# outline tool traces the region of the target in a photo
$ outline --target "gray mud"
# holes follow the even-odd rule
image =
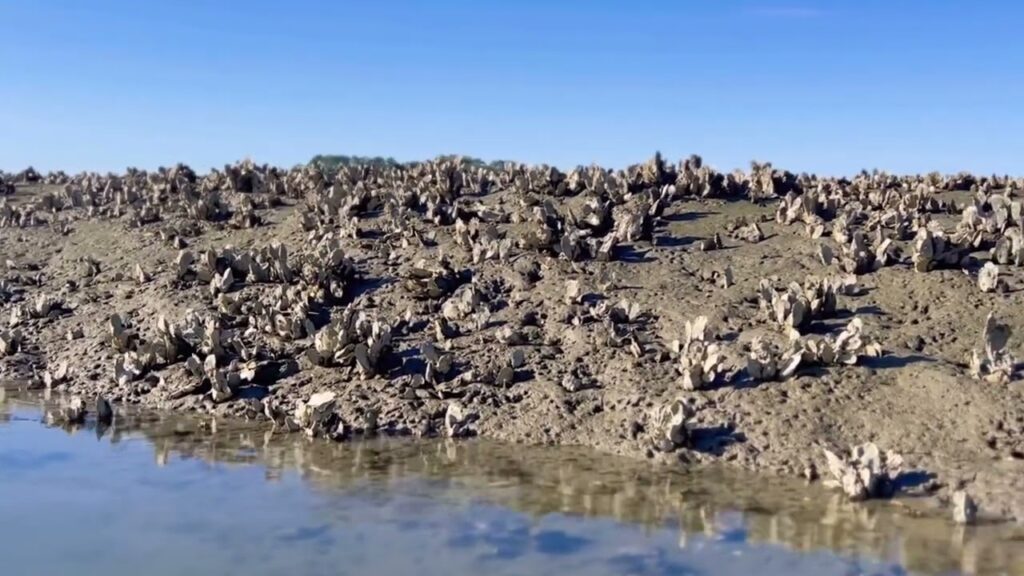
[[[982,245],[973,264],[918,273],[911,262],[912,240],[896,240],[901,254],[889,265],[857,275],[858,296],[840,295],[836,312],[803,328],[805,333],[835,336],[853,317],[863,320],[865,334],[885,351],[881,357],[861,357],[854,366],[811,366],[782,381],[758,382],[744,376],[748,347],[758,335],[784,345],[787,335],[765,318],[757,303],[758,283],[767,277],[777,286],[836,274],[817,255],[822,242],[842,250],[831,238],[810,239],[802,223],[787,225],[774,221],[780,194],[759,199],[674,197],[651,223],[650,235],[619,244],[610,260],[580,257],[574,262],[548,249],[529,248],[531,212],[543,200],[563,213],[581,210],[585,196],[536,193],[506,182],[483,192],[463,192],[461,207],[502,212],[493,227],[513,245],[506,258],[474,262],[472,250],[456,243],[456,226],[431,212],[444,202],[421,204],[397,220],[373,205],[309,227],[309,215],[330,191],[323,186],[278,194],[223,191],[224,218],[196,219],[167,192],[154,203],[164,208],[156,222],[139,222],[138,201],[118,211],[108,194],[98,209],[40,210],[42,199],[67,194],[67,185],[17,184],[6,202],[37,215],[25,225],[0,228],[0,254],[11,263],[4,276],[13,291],[0,314],[47,294],[63,304],[45,317],[22,319],[23,349],[0,360],[0,377],[23,387],[43,387],[44,373],[66,363],[71,375],[51,385],[55,392],[91,399],[100,394],[116,404],[251,420],[269,428],[265,406],[287,416],[316,392],[332,391],[348,438],[369,431],[391,436],[443,436],[446,409],[456,401],[474,416],[465,431],[480,437],[531,445],[585,446],[606,453],[679,464],[724,464],[769,475],[800,477],[813,467],[825,475],[824,447],[838,450],[867,441],[902,454],[915,482],[907,489],[945,507],[954,488],[965,483],[986,518],[1024,519],[1024,400],[1019,382],[984,383],[969,376],[970,351],[979,347],[986,314],[993,311],[1018,334],[1024,326],[1021,274],[1014,266],[1002,267],[1003,292],[982,293],[972,273],[989,256]],[[349,307],[394,327],[390,349],[370,373],[351,365],[322,366],[308,360],[312,335],[285,338],[249,331],[254,317],[222,315],[208,283],[176,275],[178,248],[169,238],[180,236],[196,259],[207,250],[260,250],[277,241],[293,255],[306,255],[324,234],[339,234],[344,255],[354,268],[333,300],[318,299],[307,315],[318,331]],[[142,339],[152,339],[159,316],[180,323],[189,311],[217,318],[221,329],[244,336],[264,374],[258,382],[232,387],[227,401],[215,401],[210,382],[192,376],[181,358],[151,367],[129,382],[117,382],[114,365],[122,353],[111,346],[107,323],[114,312],[130,318]],[[438,344],[455,359],[453,371],[425,384],[423,343],[439,340],[432,324],[452,294],[423,298],[411,287],[417,265],[436,272],[443,255],[456,273],[467,272],[485,304],[453,322],[459,331]],[[681,338],[686,321],[706,314],[731,373],[703,391],[683,391],[676,361],[664,352],[667,342]],[[689,445],[663,452],[652,413],[681,396],[695,408]],[[587,310],[605,310],[625,299],[638,307],[641,317],[621,324],[603,317],[574,322],[580,305],[565,301],[566,282],[580,281]],[[274,301],[283,284],[237,280],[227,292],[237,302]],[[731,236],[725,228],[739,216],[760,222],[764,240],[754,243]],[[960,219],[957,211],[915,214],[951,231]],[[495,377],[516,349],[524,360],[509,382]],[[953,206],[970,202],[975,193],[950,191],[933,194]],[[259,224],[236,222],[254,197]],[[639,356],[614,335],[624,330],[643,345]],[[731,268],[735,283],[723,289],[711,272]],[[722,249],[701,251],[701,241],[720,233]],[[563,384],[569,373],[587,384],[570,392]],[[1011,338],[1008,350],[1017,357],[1024,353],[1020,338]],[[153,278],[140,284],[133,275],[138,264]]]

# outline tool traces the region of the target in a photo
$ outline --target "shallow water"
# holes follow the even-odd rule
[[[713,470],[696,474],[670,473],[645,464],[574,449],[526,448],[481,442],[389,441],[337,444],[269,434],[261,429],[158,414],[135,414],[104,430],[91,423],[75,429],[46,426],[48,404],[39,399],[0,399],[0,573],[7,575],[200,575],[477,574],[787,574],[1024,573],[1024,550],[1008,526],[956,528],[943,517],[907,512],[917,508],[891,504],[851,505],[819,488]]]

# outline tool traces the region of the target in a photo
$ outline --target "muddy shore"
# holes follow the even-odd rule
[[[598,453],[585,448],[525,446],[477,439],[421,439],[380,437],[358,442],[326,442],[294,434],[275,434],[259,423],[222,419],[212,428],[208,416],[127,408],[111,427],[95,423],[46,425],[60,411],[59,399],[46,400],[41,392],[0,396],[0,434],[7,425],[35,431],[50,445],[57,429],[90,448],[107,443],[120,449],[112,459],[121,465],[132,456],[142,456],[143,468],[158,466],[164,479],[184,467],[193,482],[177,488],[198,490],[192,465],[199,463],[212,474],[239,472],[251,467],[263,468],[262,480],[275,485],[293,485],[296,478],[322,496],[361,493],[374,486],[374,506],[382,506],[411,484],[419,495],[427,484],[432,498],[461,507],[484,503],[526,513],[535,526],[549,518],[580,517],[641,526],[651,534],[668,529],[677,535],[679,548],[701,548],[704,539],[725,543],[741,537],[751,545],[768,544],[807,554],[829,552],[858,558],[890,561],[915,574],[962,572],[968,574],[1019,573],[1024,550],[1019,527],[995,522],[969,527],[951,525],[946,515],[925,498],[851,503],[840,493],[794,479],[776,478],[715,464],[685,471],[641,460]],[[89,475],[93,453],[66,466]],[[278,509],[295,507],[294,500],[284,497],[264,504]],[[119,467],[119,487],[131,473]],[[223,503],[205,513],[222,514]],[[352,518],[343,519],[345,530],[351,530]],[[25,445],[7,442],[16,451]]]
[[[982,334],[989,311],[1020,335],[1023,278],[1015,266],[1001,266],[1001,290],[981,292],[977,272],[1005,228],[972,245],[958,265],[922,272],[913,266],[914,236],[892,235],[892,263],[856,273],[857,289],[838,296],[836,309],[799,327],[801,334],[834,337],[856,317],[882,355],[861,355],[853,365],[805,365],[790,377],[759,381],[747,372],[747,358],[755,338],[785,346],[790,336],[766,316],[757,299],[763,278],[777,288],[846,272],[820,258],[823,243],[840,255],[844,249],[827,230],[818,238],[802,223],[777,222],[776,214],[785,197],[781,180],[773,194],[698,198],[674,192],[634,237],[622,238],[609,257],[558,249],[558,240],[537,243],[532,216],[547,201],[561,214],[583,214],[595,191],[548,193],[499,178],[482,187],[479,174],[457,195],[411,203],[400,214],[381,201],[388,178],[365,172],[353,181],[309,184],[296,191],[221,189],[213,213],[188,210],[207,191],[181,192],[169,187],[124,200],[101,188],[76,207],[69,187],[90,187],[89,181],[16,183],[3,198],[10,211],[34,214],[0,229],[4,287],[1,318],[17,317],[22,344],[0,360],[0,380],[90,399],[100,395],[117,404],[267,421],[275,414],[291,414],[315,393],[331,391],[346,434],[445,435],[445,415],[454,402],[466,413],[464,432],[518,443],[572,445],[676,464],[722,462],[756,471],[798,476],[826,469],[822,448],[839,450],[868,441],[903,455],[916,492],[945,503],[953,489],[965,484],[986,517],[1024,520],[1024,407],[1019,381],[982,381],[970,375],[970,353],[983,345]],[[129,378],[119,378],[114,366],[124,354],[159,338],[158,318],[185,324],[190,312],[215,321],[227,348],[217,366],[233,361],[255,373],[217,397],[214,378],[197,378],[184,357],[153,362]],[[224,249],[258,252],[272,245],[286,246],[297,269],[323,260],[315,254],[327,235],[343,252],[344,262],[315,282],[299,272],[291,282],[237,277],[220,288],[210,288],[232,264]],[[308,353],[318,333],[338,322],[347,309],[388,325],[391,342],[368,370],[346,361],[319,361]],[[699,390],[685,390],[670,342],[683,338],[686,322],[703,315],[723,358],[720,375]],[[912,212],[952,234],[981,194],[1010,194],[1005,190],[933,186],[929,193],[944,209]],[[691,407],[688,445],[662,449],[654,413],[680,397]],[[282,311],[283,330],[263,329],[260,310],[229,310],[254,301]],[[369,203],[319,211],[316,203],[331,202],[332,187],[345,196],[370,191]],[[111,343],[110,315],[123,316],[134,335],[124,350]],[[282,307],[290,288],[317,288],[297,321],[294,308]],[[761,228],[757,242],[729,233],[740,217]],[[907,195],[917,188],[868,178],[864,185]],[[642,193],[611,198],[613,221]],[[431,341],[453,366],[439,373],[425,343]],[[480,229],[467,245],[457,229],[474,217]],[[44,315],[29,313],[42,296],[53,300]],[[181,251],[194,255],[195,265],[181,274]],[[1007,352],[1021,356],[1021,339],[1010,337]],[[459,312],[467,285],[477,298]],[[211,281],[203,277],[203,262],[213,264]],[[626,309],[624,322],[615,320],[616,308]],[[148,206],[162,207],[157,215],[143,213]],[[885,209],[862,205],[863,214]],[[439,187],[437,175],[422,180]]]
[[[567,521],[642,528],[646,536],[664,533],[670,539],[666,549],[647,539],[644,548],[709,555],[708,546],[742,542],[742,546],[783,548],[806,559],[832,553],[856,563],[860,572],[890,574],[900,570],[872,570],[874,559],[917,574],[1019,574],[1024,551],[1020,526],[992,522],[968,527],[954,525],[927,499],[878,500],[853,503],[835,491],[793,479],[775,478],[714,464],[687,471],[638,459],[618,457],[583,448],[527,446],[478,439],[377,438],[355,442],[328,442],[293,434],[277,434],[258,423],[219,418],[215,427],[208,416],[124,407],[112,426],[89,420],[81,424],[46,425],[59,416],[60,400],[35,391],[0,396],[0,435],[4,440],[6,495],[30,499],[50,492],[33,488],[31,481],[57,481],[65,495],[90,490],[87,518],[94,517],[107,501],[96,497],[97,484],[121,502],[144,498],[151,506],[137,513],[142,527],[151,522],[147,512],[170,498],[191,501],[204,496],[211,505],[187,507],[187,518],[229,516],[257,534],[302,533],[291,516],[303,508],[289,490],[315,493],[315,519],[334,518],[348,534],[367,521],[367,514],[329,513],[337,499],[368,498],[373,509],[398,507],[399,522],[423,521],[425,508],[404,503],[409,493],[450,509],[471,509],[475,530],[506,536],[514,529],[481,512],[497,507],[525,515],[524,524],[541,533],[547,523]],[[35,463],[29,453],[30,437],[49,449],[30,452],[44,459],[58,446],[76,454],[56,469],[26,471]],[[249,520],[238,507],[252,506],[252,486],[266,483],[271,490],[260,508],[260,518],[275,509],[275,521],[265,526]],[[134,537],[167,543],[164,531],[151,525],[133,531]],[[280,541],[274,548],[275,557],[301,555]],[[200,541],[207,533],[189,525],[189,534]],[[126,522],[130,511],[117,509],[118,522]],[[62,509],[66,517],[81,518],[82,514]],[[225,476],[247,479],[225,485]],[[631,548],[619,541],[607,549]],[[190,548],[178,542],[172,554]],[[108,554],[102,560],[117,569]],[[431,524],[431,531],[447,529]]]

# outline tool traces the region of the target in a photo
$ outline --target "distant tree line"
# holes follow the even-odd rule
[[[377,156],[373,157],[363,156],[335,155],[316,155],[310,160],[310,164],[326,168],[336,168],[344,166],[365,165],[370,165],[378,167],[394,167],[401,164],[392,157],[386,157]]]
[[[398,162],[393,157],[336,155],[315,155],[308,164],[327,170],[332,170],[342,167],[361,165],[368,165],[376,167],[395,167],[402,166],[411,167],[420,164],[420,162]],[[484,167],[488,166],[496,169],[501,167],[508,161],[502,160],[497,160],[489,162],[474,157],[454,155],[440,155],[437,160],[451,160],[460,159],[463,165],[478,167]]]

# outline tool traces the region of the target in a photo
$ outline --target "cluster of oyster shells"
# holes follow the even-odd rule
[[[205,356],[204,360],[200,361],[198,355],[190,355],[185,362],[185,371],[193,377],[193,383],[189,391],[199,390],[204,385],[209,385],[209,398],[215,403],[225,402],[233,397],[237,389],[245,382],[251,382],[255,374],[254,367],[250,364],[246,366],[241,365],[237,359],[232,359],[225,365],[218,361],[218,356],[212,353]]]
[[[245,315],[248,319],[248,332],[261,333],[280,340],[291,341],[312,335],[315,331],[314,323],[309,319],[310,311],[313,300],[305,288],[298,286],[280,286],[269,294],[265,294],[260,298],[241,303],[229,297],[222,295],[218,302],[221,313],[233,315]]]
[[[799,330],[808,326],[812,320],[826,318],[835,313],[838,301],[837,295],[841,293],[849,293],[851,280],[844,276],[825,278],[809,276],[802,285],[796,282],[790,283],[784,291],[777,291],[768,279],[762,279],[759,284],[758,293],[759,307],[766,316],[783,328]]]
[[[658,407],[652,413],[650,419],[650,430],[655,449],[664,452],[672,452],[681,448],[687,448],[692,446],[692,437],[690,422],[695,415],[695,410],[692,405],[681,399],[677,399]]]
[[[999,236],[990,252],[992,261],[998,264],[1018,266],[1024,265],[1024,252],[1021,251],[1024,246],[1024,238],[1019,227],[1015,226],[1007,229]]]
[[[677,340],[671,343],[670,349],[679,359],[678,369],[681,375],[683,389],[691,391],[703,389],[713,386],[724,371],[724,358],[717,343],[711,341],[708,332],[708,317],[700,316],[693,320],[686,322],[684,338],[681,342]]]
[[[751,343],[746,369],[749,377],[756,381],[769,381],[778,378],[786,379],[794,375],[799,364],[798,360],[784,356],[782,352],[769,341],[762,337],[756,337]]]
[[[268,204],[263,198],[286,194],[297,197],[308,173],[301,169],[290,171],[287,186],[276,169],[244,161],[237,166],[225,166],[225,172],[245,174],[236,181],[249,183],[238,187],[231,186],[234,179],[226,177],[219,170],[213,170],[201,179],[187,166],[180,165],[151,172],[130,169],[123,175],[80,174],[72,177],[62,173],[55,173],[44,178],[44,182],[61,186],[60,191],[43,194],[37,200],[35,209],[54,213],[73,208],[85,208],[90,216],[115,217],[129,213],[131,225],[140,226],[161,220],[163,208],[168,208],[196,221],[210,222],[230,219],[231,225],[248,227],[260,223],[253,211],[256,206]],[[232,208],[222,197],[222,192],[247,194]]]
[[[915,270],[919,272],[927,272],[935,268],[959,266],[965,256],[965,252],[963,248],[951,242],[941,230],[925,227],[919,229],[913,243],[912,261]]]
[[[371,317],[364,311],[349,306],[338,319],[318,331],[314,337],[313,347],[306,350],[307,358],[315,364],[326,366],[354,366],[362,377],[372,376],[381,372],[383,359],[391,347],[392,329],[388,323]]]
[[[435,267],[421,261],[407,271],[403,286],[414,298],[424,300],[437,300],[446,298],[471,279],[469,271],[456,271],[449,263],[447,259],[441,258]]]
[[[788,349],[781,350],[762,337],[758,337],[753,340],[747,360],[747,371],[749,376],[756,381],[764,381],[778,379],[786,379],[795,375],[800,368],[816,365],[832,366],[855,365],[861,356],[877,357],[882,355],[882,349],[878,343],[866,341],[863,336],[863,321],[858,317],[854,317],[840,333],[833,337],[823,337],[801,336],[793,332]]]
[[[235,282],[235,277],[242,278],[251,283],[266,283],[270,282],[289,283],[295,278],[295,273],[289,262],[289,254],[286,246],[279,242],[275,242],[258,250],[243,250],[227,247],[219,252],[212,250],[203,251],[198,260],[189,250],[180,250],[175,261],[176,278],[183,281],[193,281],[201,283],[209,283],[218,289],[210,292],[227,292]],[[343,255],[338,255],[338,260],[344,261]]]
[[[851,274],[864,274],[872,271],[890,261],[892,256],[889,250],[891,243],[888,239],[884,240],[874,249],[869,247],[865,233],[861,230],[857,230],[852,233],[849,241],[841,245],[842,250],[837,260],[840,268],[845,272]]]
[[[301,429],[310,437],[327,437],[333,439],[339,439],[345,435],[345,425],[336,411],[336,393],[329,391],[323,391],[311,395],[309,399],[296,407],[292,419],[293,424]]]
[[[0,198],[0,228],[27,228],[39,225],[45,222],[37,214],[32,206],[13,206],[9,204],[6,198]]]
[[[64,301],[44,293],[40,293],[33,299],[15,305],[10,308],[8,323],[10,327],[16,327],[20,325],[28,319],[41,319],[64,313]]]
[[[504,262],[509,260],[513,247],[513,240],[502,235],[493,223],[482,224],[479,219],[474,218],[467,223],[464,219],[457,219],[454,236],[456,244],[471,252],[473,264],[478,264],[482,262],[494,260]]]
[[[877,357],[882,355],[882,349],[878,343],[866,341],[863,336],[863,321],[858,317],[854,317],[841,332],[834,337],[817,338],[805,336],[793,341],[792,356],[794,363],[799,357],[799,365],[817,364],[826,365],[854,365],[861,356]]]
[[[670,199],[667,191],[654,198],[644,195],[620,198],[618,204],[613,208],[610,202],[591,195],[579,214],[569,211],[568,215],[562,215],[549,199],[538,205],[532,206],[526,219],[528,227],[517,243],[521,249],[547,252],[574,262],[586,259],[613,260],[615,248],[622,244],[652,239],[654,220],[659,216]]]
[[[748,243],[755,244],[763,240],[765,236],[758,222],[741,217],[733,220],[728,223],[726,227],[726,231],[732,238],[744,241]]]
[[[816,192],[806,191],[801,194],[791,191],[781,197],[776,212],[776,221],[781,224],[789,225],[799,222],[814,227],[821,226],[821,230],[811,237],[820,237],[823,230],[824,215],[834,215],[838,210],[840,198],[830,195],[822,189]]]
[[[216,403],[232,398],[236,389],[244,382],[251,382],[255,376],[256,363],[259,355],[255,348],[246,346],[237,334],[227,335],[219,326],[216,318],[188,312],[180,323],[172,323],[161,315],[156,323],[153,338],[142,338],[139,331],[127,318],[114,314],[108,320],[108,338],[114,349],[122,353],[115,359],[113,370],[115,381],[123,386],[142,378],[162,378],[149,375],[151,371],[184,361],[184,373],[192,377],[191,383],[171,394],[177,396],[193,393],[208,387],[208,395]]]
[[[853,501],[875,498],[887,498],[892,496],[898,488],[897,481],[902,471],[903,461],[902,457],[891,450],[884,453],[873,443],[869,442],[851,448],[849,454],[842,456],[837,455],[828,449],[824,449],[827,465],[831,478],[824,480],[825,485],[841,489]]]

